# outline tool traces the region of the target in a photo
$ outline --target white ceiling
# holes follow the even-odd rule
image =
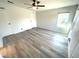
[[[45,10],[58,8],[68,6],[79,4],[79,0],[38,0],[41,2],[39,3],[45,5],[45,7],[42,7],[37,10],[41,10],[39,11],[44,10]],[[32,0],[8,0],[13,2],[15,3],[13,5],[25,8],[29,9],[33,9],[28,7],[32,7],[31,4],[33,3]],[[3,4],[1,3],[5,4],[5,3],[9,4],[7,1],[7,0],[0,0],[0,4]],[[25,2],[25,6],[24,4]]]

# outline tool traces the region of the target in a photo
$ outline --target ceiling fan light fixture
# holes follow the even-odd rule
[[[41,5],[40,2],[41,1],[36,0],[31,0],[34,2],[30,4],[32,5],[31,6],[32,10],[33,10],[37,11],[39,7],[45,7],[45,5]],[[25,4],[25,3],[24,2],[24,4]]]
[[[33,8],[32,6],[33,10],[35,10],[36,12],[37,8],[38,7],[33,6]]]

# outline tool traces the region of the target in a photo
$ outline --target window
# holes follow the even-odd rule
[[[69,17],[70,13],[60,13],[62,14],[58,14],[58,16],[57,27],[61,28],[65,28],[69,20]]]

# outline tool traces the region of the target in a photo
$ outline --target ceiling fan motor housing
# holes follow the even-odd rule
[[[33,4],[31,5],[36,6],[37,3],[37,5],[41,2],[39,1],[33,0]]]

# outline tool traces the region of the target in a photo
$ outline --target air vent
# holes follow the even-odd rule
[[[4,7],[0,7],[0,9],[6,9]]]

